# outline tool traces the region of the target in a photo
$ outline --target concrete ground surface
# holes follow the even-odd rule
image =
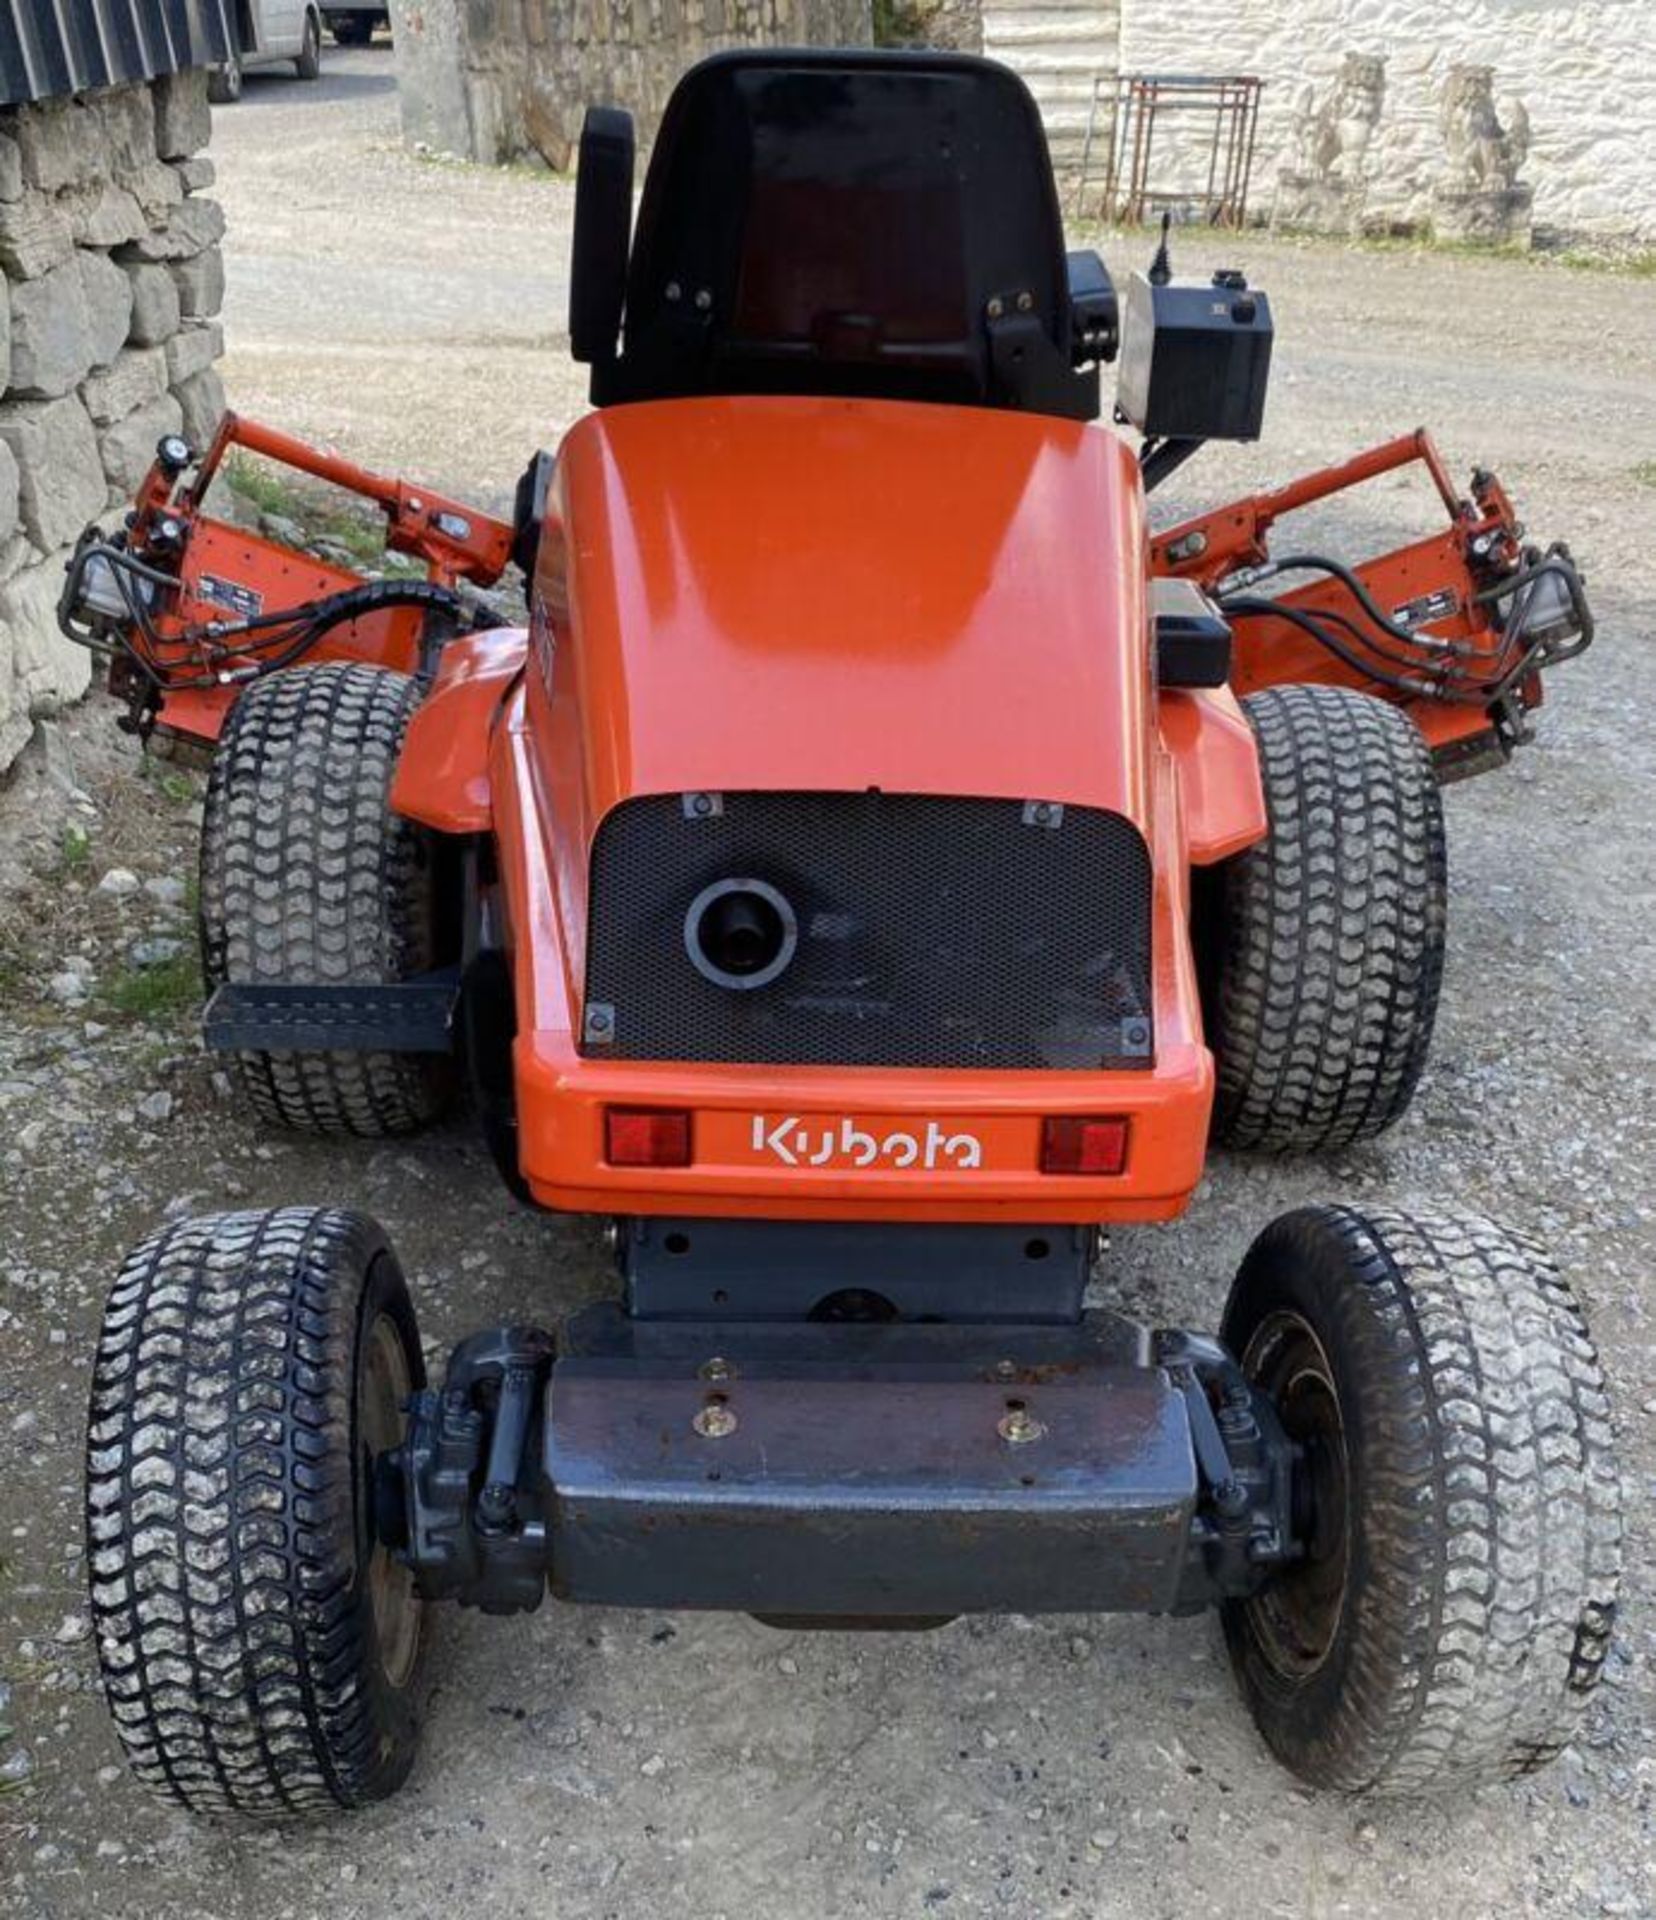
[[[234,1204],[343,1200],[379,1215],[402,1249],[425,1332],[438,1348],[487,1318],[544,1319],[607,1285],[597,1228],[514,1208],[463,1124],[410,1144],[334,1146],[260,1135],[200,1051],[182,956],[200,781],[141,759],[96,701],[61,722],[0,797],[0,1683],[1,1913],[9,1920],[385,1920],[460,1912],[582,1920],[842,1920],[842,1916],[1396,1916],[1419,1920],[1656,1914],[1655,1332],[1651,1299],[1652,706],[1656,699],[1656,283],[1521,263],[1192,237],[1177,244],[1186,268],[1240,261],[1275,295],[1279,351],[1264,443],[1188,466],[1174,508],[1430,421],[1458,471],[1480,458],[1503,471],[1538,534],[1570,536],[1589,574],[1601,625],[1595,650],[1554,677],[1538,740],[1512,768],[1449,791],[1453,939],[1435,1052],[1413,1112],[1388,1138],[1320,1165],[1217,1158],[1185,1221],[1115,1234],[1100,1284],[1150,1321],[1213,1325],[1238,1256],[1273,1212],[1316,1196],[1464,1202],[1546,1237],[1582,1293],[1617,1391],[1630,1509],[1625,1605],[1605,1683],[1571,1752],[1535,1778],[1446,1804],[1359,1805],[1302,1791],[1265,1755],[1237,1699],[1209,1622],[1130,1618],[986,1619],[919,1636],[778,1634],[746,1619],[557,1610],[504,1622],[438,1615],[424,1758],[396,1802],[348,1820],[249,1837],[207,1829],[150,1801],[124,1774],[97,1688],[81,1578],[82,1404],[104,1288],[121,1251],[165,1213]],[[228,379],[234,404],[378,463],[493,500],[581,404],[561,343],[568,189],[529,174],[486,175],[396,152],[388,52],[330,53],[321,86],[255,75],[213,142],[229,217]],[[1306,541],[1353,557],[1432,523],[1426,489],[1380,485],[1316,516]]]

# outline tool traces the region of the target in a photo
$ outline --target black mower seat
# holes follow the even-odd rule
[[[929,53],[771,51],[717,55],[690,70],[675,89],[661,123],[630,245],[631,126],[622,114],[596,109],[583,132],[571,311],[575,356],[592,361],[595,404],[712,394],[773,393],[938,400],[1088,418],[1099,412],[1093,336],[1076,327],[1056,188],[1039,111],[1013,72],[983,59]]]

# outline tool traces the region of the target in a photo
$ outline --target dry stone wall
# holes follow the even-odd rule
[[[214,365],[222,351],[223,214],[211,197],[212,165],[201,153],[211,132],[204,74],[193,71],[150,82],[0,111],[0,674],[0,770],[10,763],[30,735],[34,717],[86,691],[91,657],[60,637],[54,615],[68,549],[87,522],[126,506],[163,433],[178,432],[203,445],[224,409],[224,393]]]

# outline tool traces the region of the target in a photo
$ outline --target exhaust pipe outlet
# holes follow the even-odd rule
[[[793,959],[798,943],[798,919],[790,903],[776,888],[763,880],[743,877],[716,881],[697,894],[687,912],[683,929],[686,949],[696,970],[714,984],[732,991],[747,991],[768,985],[782,974]]]

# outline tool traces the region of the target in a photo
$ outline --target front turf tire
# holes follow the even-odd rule
[[[1257,739],[1268,824],[1267,839],[1227,862],[1212,884],[1203,941],[1207,1026],[1218,1064],[1214,1132],[1220,1145],[1271,1152],[1329,1151],[1372,1137],[1399,1120],[1412,1098],[1429,1050],[1442,975],[1446,932],[1446,853],[1440,793],[1424,740],[1405,712],[1375,697],[1343,686],[1287,685],[1252,693],[1242,704]]]
[[[203,970],[209,991],[225,982],[278,985],[395,984],[433,968],[438,944],[438,891],[430,843],[419,828],[389,810],[390,785],[420,690],[408,676],[357,662],[289,668],[252,683],[234,706],[215,750],[204,812],[200,885]],[[271,1124],[323,1135],[386,1136],[414,1132],[440,1115],[454,1090],[449,1062],[429,1054],[342,1051],[246,1052],[237,1055],[242,1086],[259,1117]]]
[[[1307,1555],[1251,1598],[1224,1603],[1223,1629],[1240,1685],[1268,1746],[1307,1783],[1352,1794],[1413,1795],[1454,1791],[1531,1772],[1566,1745],[1600,1677],[1615,1615],[1620,1561],[1620,1498],[1604,1376],[1572,1292],[1535,1245],[1472,1214],[1382,1212],[1307,1207],[1273,1221],[1245,1256],[1227,1307],[1221,1335],[1250,1378],[1268,1393],[1301,1453],[1295,1499],[1310,1527]]]
[[[422,1360],[406,1284],[380,1228],[348,1211],[291,1208],[189,1219],[153,1234],[127,1259],[110,1293],[94,1367],[88,1431],[87,1534],[91,1602],[106,1695],[132,1771],[156,1794],[195,1813],[269,1821],[382,1800],[401,1784],[416,1753],[420,1610],[410,1577],[373,1538],[369,1457],[400,1439],[399,1399],[423,1385]]]

